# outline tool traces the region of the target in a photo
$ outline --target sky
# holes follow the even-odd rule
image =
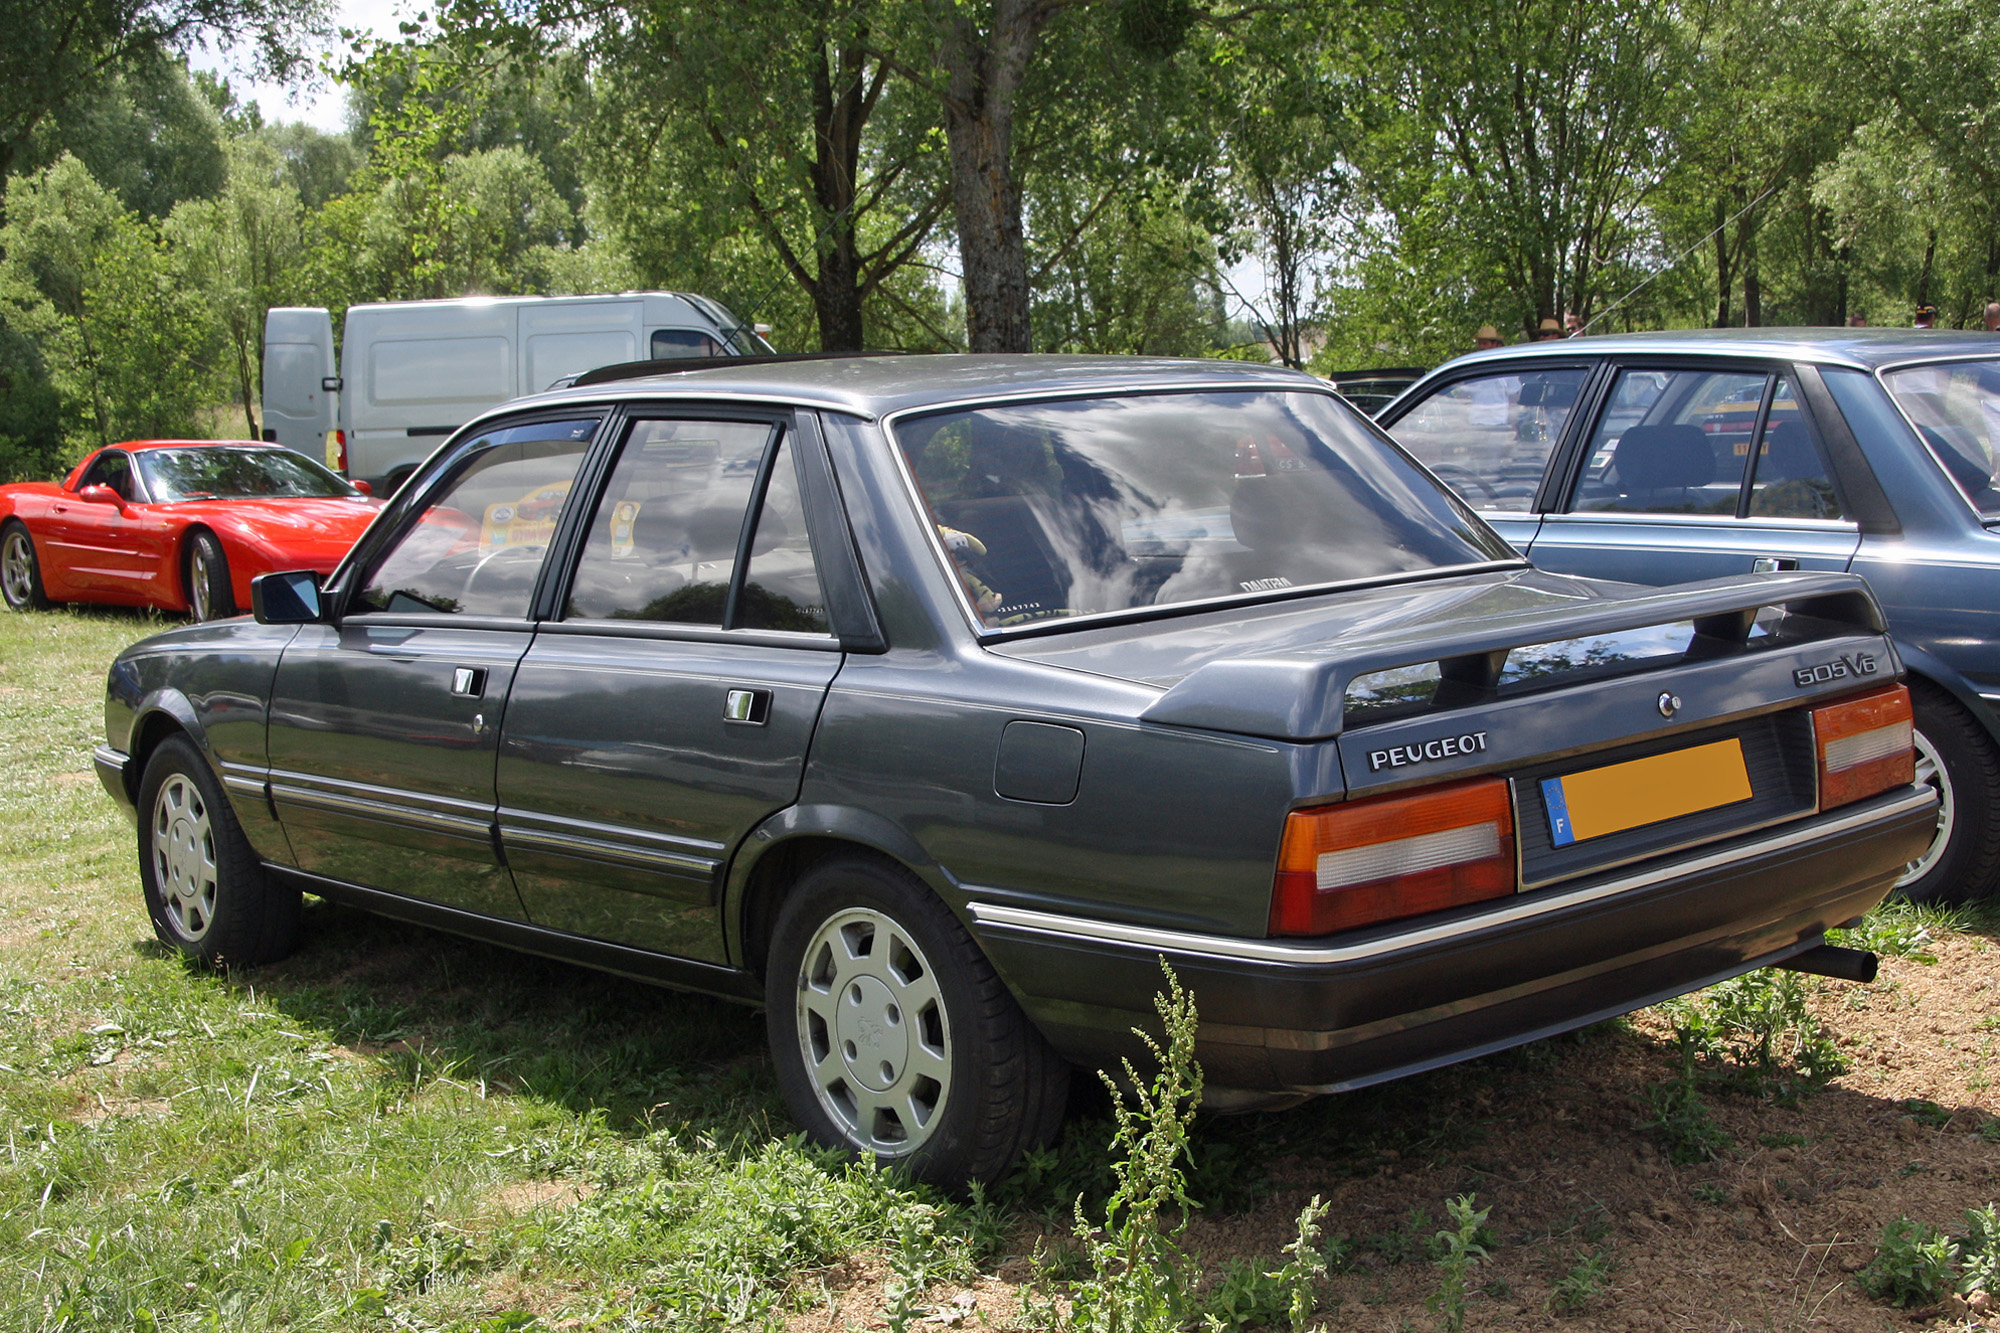
[[[257,102],[265,121],[303,121],[328,132],[344,130],[344,90],[317,72],[297,82],[283,85],[251,81],[242,71],[250,64],[248,47],[237,50],[208,50],[192,53],[191,65],[225,76],[240,102]],[[335,0],[332,27],[374,31],[378,36],[395,37],[398,18],[424,10],[423,0]]]

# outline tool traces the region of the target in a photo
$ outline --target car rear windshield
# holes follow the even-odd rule
[[[359,494],[343,480],[314,462],[284,448],[238,449],[208,447],[141,451],[136,454],[152,495],[160,502],[212,499],[283,497],[349,497]]]
[[[1988,359],[1900,369],[1883,374],[1882,381],[1939,462],[1985,520],[2000,520],[2000,360]]]
[[[983,625],[1009,627],[1040,620],[1248,596],[1516,558],[1466,507],[1329,395],[1287,391],[1215,391],[999,405],[903,419],[894,433],[945,549]]]

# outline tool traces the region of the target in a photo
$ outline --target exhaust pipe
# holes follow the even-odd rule
[[[1825,944],[1821,944],[1772,965],[1779,968],[1866,984],[1876,980],[1878,969],[1878,956],[1872,952]]]

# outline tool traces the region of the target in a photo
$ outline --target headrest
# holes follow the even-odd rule
[[[1700,428],[1690,425],[1636,425],[1623,432],[1615,451],[1614,462],[1621,487],[1628,493],[1705,486],[1715,478],[1715,456]]]

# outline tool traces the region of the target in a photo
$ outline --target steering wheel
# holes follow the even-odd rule
[[[526,562],[530,567],[530,573],[539,566],[546,550],[545,545],[503,545],[481,556],[466,577],[461,596],[465,602],[470,603],[482,575],[493,569],[495,578],[504,574],[510,566]]]

